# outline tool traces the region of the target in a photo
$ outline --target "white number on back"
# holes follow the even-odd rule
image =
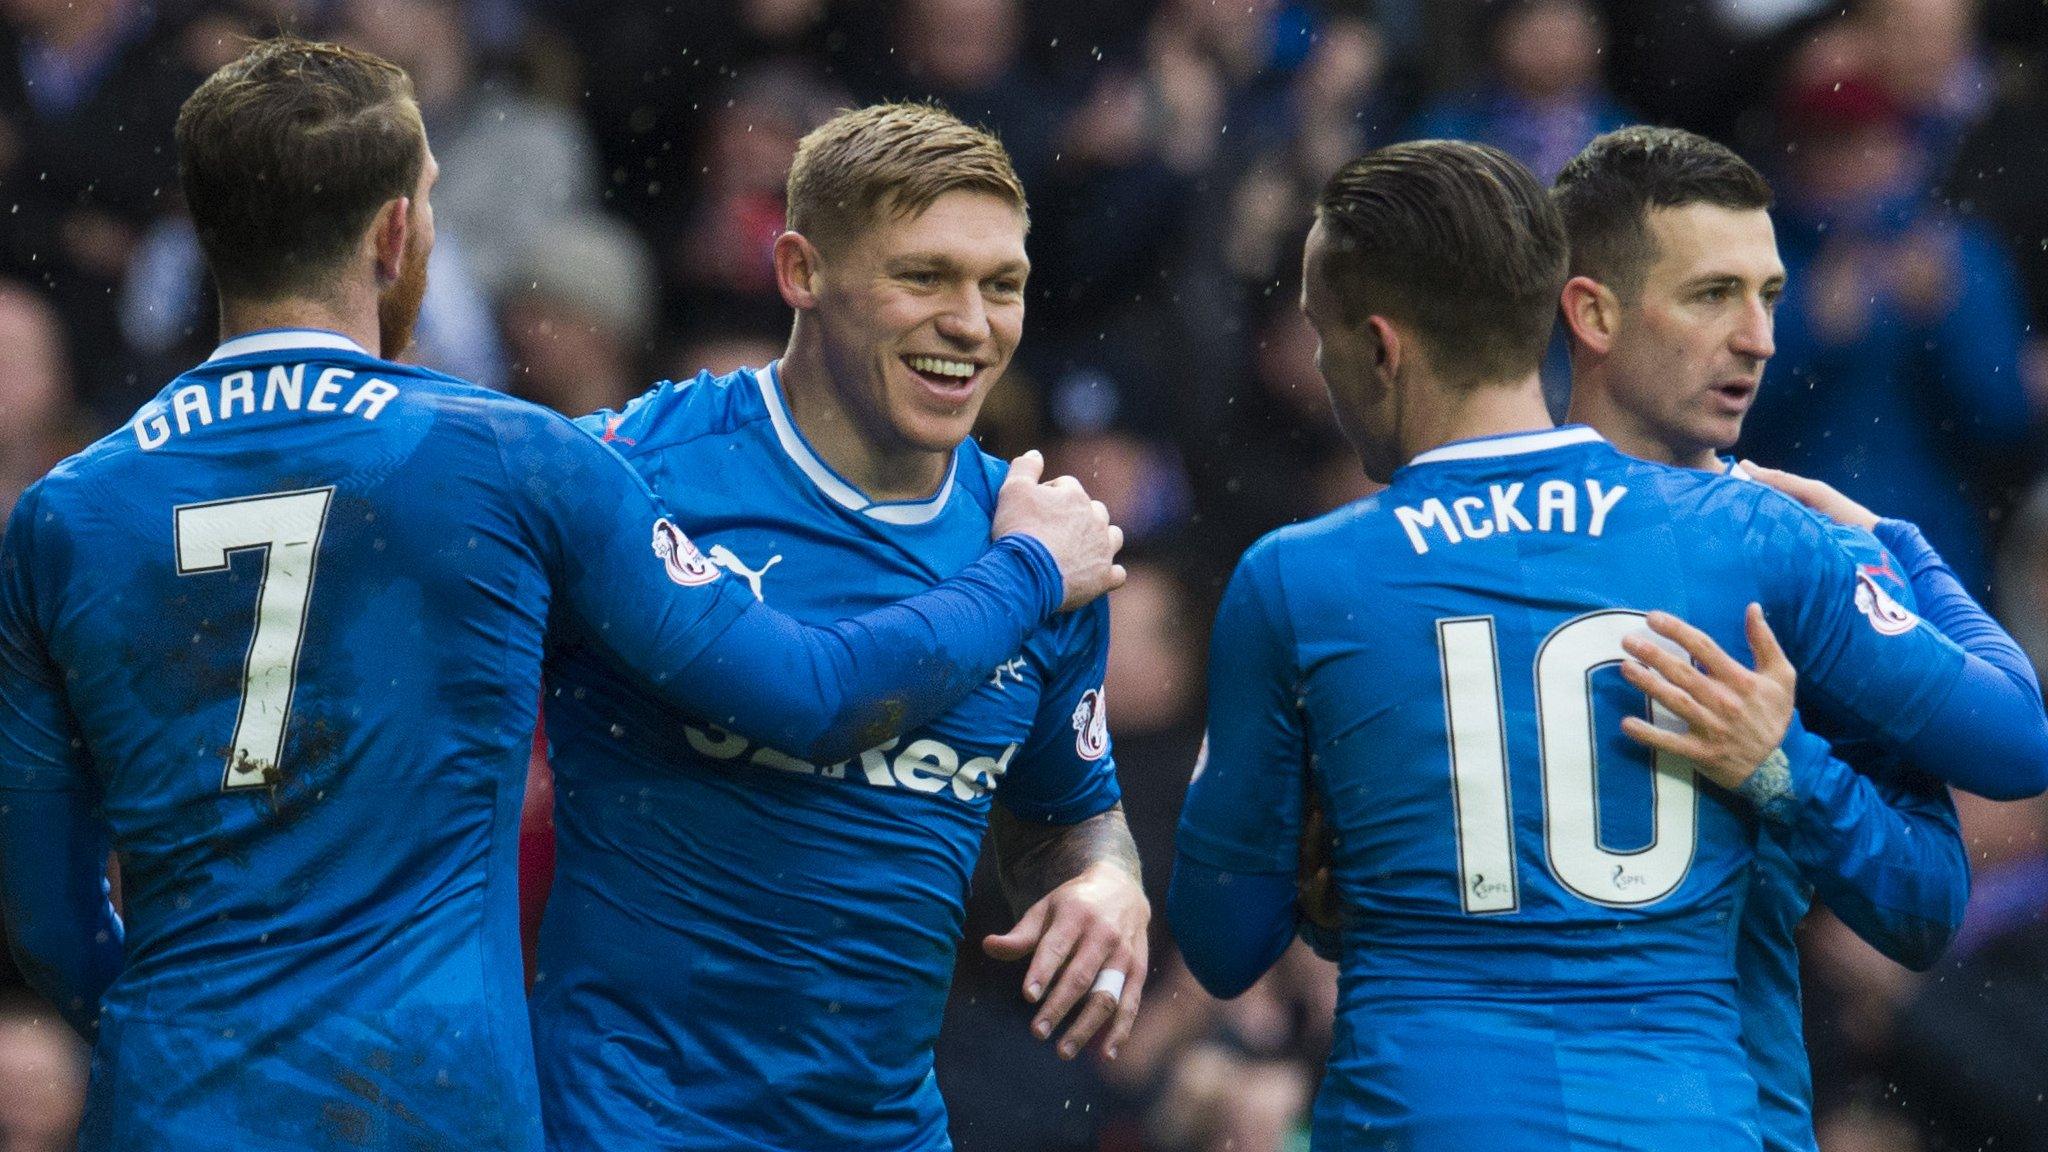
[[[1616,907],[1654,903],[1677,889],[1689,871],[1696,850],[1698,798],[1693,768],[1687,760],[1659,753],[1654,758],[1652,840],[1640,850],[1615,852],[1600,844],[1597,760],[1593,724],[1593,673],[1624,659],[1621,638],[1639,630],[1644,613],[1616,610],[1581,616],[1552,631],[1539,647],[1534,667],[1547,861],[1551,872],[1565,888],[1590,901]],[[1520,907],[1507,757],[1507,735],[1492,617],[1439,619],[1437,625],[1450,751],[1462,902],[1466,913],[1510,912]],[[1653,706],[1654,723],[1672,727],[1679,722],[1659,706]]]
[[[232,552],[261,548],[264,554],[254,627],[245,658],[241,697],[223,780],[222,790],[266,786],[282,757],[319,545],[334,488],[328,487],[176,507],[174,513],[178,573],[183,576],[228,571]]]

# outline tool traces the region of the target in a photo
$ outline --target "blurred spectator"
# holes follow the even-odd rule
[[[1261,142],[1283,139],[1291,132],[1290,85],[1318,32],[1308,8],[1278,0],[1164,0],[1147,29],[1143,69],[1105,63],[1053,140],[1057,155],[1041,192],[1034,192],[1034,339],[1025,352],[1035,372],[1055,384],[1078,375],[1114,383],[1113,418],[1117,426],[1149,437],[1193,438],[1212,422],[1239,378],[1244,323],[1220,255],[1229,224],[1222,199]]]
[[[2048,67],[2048,5],[2031,5],[2036,21],[2029,55],[2011,54],[2001,70],[1998,96],[1988,113],[1961,141],[1942,192],[1960,215],[1981,220],[1998,232],[2017,261],[2030,306],[2030,348],[2026,371],[2036,410],[2048,409],[2048,243],[2048,198],[2039,194],[2048,184],[2048,142],[2040,128],[2048,122],[2048,78],[2041,73]]]
[[[1479,32],[1487,50],[1488,71],[1479,89],[1427,107],[1409,133],[1410,137],[1463,139],[1495,145],[1524,162],[1546,185],[1593,136],[1628,124],[1632,119],[1605,90],[1601,67],[1606,29],[1586,0],[1496,0],[1485,9]]]
[[[2017,507],[1999,554],[1994,584],[2000,620],[2029,655],[2042,681],[2048,684],[2048,482],[2040,482]]]
[[[1995,78],[1976,25],[1980,0],[1867,0],[1857,8],[1854,29],[1861,35],[1866,59],[1859,63],[1883,83],[1915,131],[1935,173],[1947,168],[1964,136],[1990,112],[1996,93]]]
[[[141,375],[154,389],[207,355],[217,342],[217,304],[189,218],[179,214],[162,218],[143,238],[120,298],[121,336],[143,367]],[[392,356],[431,367],[485,387],[503,388],[506,382],[503,350],[489,302],[470,274],[459,237],[440,233],[429,256],[426,292],[410,350]],[[125,420],[132,409],[99,415],[109,424]]]
[[[2048,1031],[2048,798],[2003,804],[1958,795],[1973,869],[1973,891],[1962,931],[1941,970],[1944,978],[1919,982],[1898,1018],[1896,1076],[1906,1084],[1915,1111],[1927,1119],[1936,1149],[2008,1149],[2018,1152],[2048,1151],[2048,1060],[2042,1059]]]
[[[8,351],[0,360],[0,527],[4,525],[21,492],[63,457],[82,446],[87,437],[79,430],[72,398],[71,378],[60,320],[48,302],[22,285],[0,281],[0,347]]]
[[[0,1152],[66,1152],[73,1147],[85,1095],[87,1055],[84,1045],[55,1012],[20,989],[0,989],[0,1101]]]
[[[1128,543],[1139,544],[1160,539],[1181,528],[1189,514],[1190,489],[1176,451],[1165,445],[1107,431],[1070,437],[1047,446],[1047,466],[1052,474],[1071,474],[1080,480],[1093,496],[1107,504],[1114,522],[1124,529]]]
[[[1923,1152],[1925,1146],[1914,1126],[1895,1111],[1887,1111],[1868,1103],[1860,1102],[1833,1109],[1816,1123],[1816,1135],[1820,1152]]]
[[[1217,1001],[1204,992],[1177,958],[1162,971],[1119,1061],[1104,1068],[1116,1086],[1148,1102],[1144,1109],[1145,1146],[1165,1152],[1280,1152],[1296,1145],[1328,1051],[1336,1002],[1336,967],[1297,943],[1258,983],[1234,1001]]]
[[[556,222],[534,239],[516,266],[518,288],[504,306],[505,331],[516,363],[510,386],[514,393],[574,417],[605,408],[616,408],[648,386],[645,365],[652,327],[655,290],[652,262],[641,239],[626,226],[599,214],[581,220]]]
[[[1118,425],[1146,434],[1169,434],[1175,427],[1175,410],[1165,399],[1174,381],[1186,380],[1180,335],[1168,300],[1178,276],[1191,176],[1169,161],[1175,101],[1158,86],[1166,83],[1124,66],[1103,66],[1082,101],[1060,125],[1053,146],[1058,155],[1032,196],[1030,322],[1018,360],[1059,395],[1075,377],[1112,385],[1099,399]],[[1192,82],[1209,98],[1208,72]]]
[[[1295,77],[1289,93],[1290,118],[1284,129],[1255,142],[1253,161],[1232,175],[1228,226],[1220,239],[1229,270],[1245,285],[1262,285],[1294,277],[1317,196],[1326,180],[1346,162],[1392,137],[1397,112],[1386,82],[1387,62],[1379,29],[1367,20],[1348,16],[1334,19],[1325,26]]]
[[[1795,78],[1782,103],[1789,152],[1776,221],[1790,284],[1777,312],[1777,358],[1745,432],[1742,450],[1758,459],[1826,480],[1883,514],[1916,521],[1970,589],[1982,595],[1988,575],[1986,491],[1998,478],[1985,462],[2018,446],[2029,430],[2030,411],[2020,369],[2024,317],[2010,260],[1983,226],[1942,213],[1920,191],[1924,154],[1887,89],[1866,75],[1818,70]]]
[[[693,208],[676,226],[665,255],[668,277],[677,287],[671,316],[676,327],[690,337],[786,332],[789,314],[775,282],[771,247],[785,224],[785,191],[788,172],[799,139],[847,101],[807,69],[788,62],[763,65],[735,86],[729,99],[711,114],[702,144],[702,186]]]
[[[149,223],[175,200],[175,167],[170,144],[177,109],[199,79],[182,58],[176,31],[148,0],[4,0],[5,29],[0,29],[0,202],[7,205],[7,225],[0,232],[0,272],[39,283],[61,314],[84,398],[109,422],[124,418],[158,383],[140,380],[121,351],[114,300],[133,249]]]
[[[487,298],[498,301],[513,287],[514,264],[527,246],[559,220],[597,209],[596,151],[587,129],[571,111],[541,103],[479,73],[461,0],[349,0],[343,14],[342,38],[397,63],[409,72],[441,174],[433,193],[437,240],[456,240],[468,271]]]
[[[2048,1062],[2041,1061],[2041,1037],[2048,1028],[2048,796],[2004,804],[1957,792],[1956,799],[1972,869],[1972,892],[1962,931],[1946,957],[1929,974],[1916,976],[1881,958],[1832,918],[1817,918],[1803,949],[1817,981],[1818,1018],[1809,1020],[1824,1127],[1833,1127],[1832,1114],[1848,1110],[1846,1129],[1868,1140],[1890,1128],[1883,1119],[1908,1119],[1930,1152],[2006,1149],[2028,1152],[2048,1149]],[[1877,1110],[1876,1122],[1857,1122],[1857,1110]]]
[[[657,374],[660,378],[678,381],[689,380],[705,370],[715,376],[724,375],[743,367],[761,368],[781,356],[784,347],[771,337],[736,335],[732,336],[711,336],[699,342],[683,345],[665,357],[662,367]],[[986,421],[987,405],[982,420]]]
[[[1296,291],[1289,280],[1288,287],[1264,300],[1251,344],[1253,387],[1229,396],[1230,421],[1204,451],[1190,457],[1203,520],[1203,551],[1215,554],[1225,575],[1245,546],[1273,527],[1316,515],[1333,507],[1320,480],[1328,467],[1365,481],[1356,459],[1336,427],[1326,388],[1317,367],[1315,334],[1298,309]]]
[[[1112,710],[1113,734],[1127,817],[1143,861],[1147,894],[1156,910],[1163,908],[1180,808],[1200,748],[1204,707],[1202,692],[1209,612],[1193,598],[1185,579],[1158,556],[1136,551],[1127,563],[1129,582],[1111,597],[1112,643],[1103,692]],[[1163,917],[1155,917],[1152,931],[1155,956],[1164,956],[1169,933]]]
[[[1020,0],[896,0],[887,70],[860,90],[865,100],[889,98],[934,99],[963,119],[994,131],[1004,144],[1027,191],[1037,188],[1052,157],[1052,132],[1058,120],[1046,112],[1061,101],[1052,84],[1024,66],[1021,53],[1024,17]]]

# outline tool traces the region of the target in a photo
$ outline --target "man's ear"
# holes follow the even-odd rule
[[[1366,322],[1366,333],[1377,343],[1374,355],[1376,366],[1386,380],[1392,380],[1397,378],[1409,350],[1404,343],[1402,335],[1395,325],[1382,315],[1369,315]]]
[[[411,231],[410,197],[399,197],[384,204],[373,219],[370,235],[372,256],[379,287],[387,287],[397,282],[403,275],[406,251]]]
[[[773,248],[773,261],[778,289],[785,302],[793,309],[804,311],[816,307],[822,270],[820,254],[816,246],[806,237],[796,231],[784,231],[776,238]]]
[[[1621,320],[1621,303],[1613,290],[1591,277],[1581,275],[1572,277],[1563,288],[1560,299],[1560,308],[1571,342],[1596,354],[1605,355],[1612,350]]]

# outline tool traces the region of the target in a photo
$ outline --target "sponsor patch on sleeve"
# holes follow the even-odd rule
[[[1082,759],[1090,761],[1099,759],[1107,752],[1109,744],[1106,717],[1106,704],[1102,687],[1085,691],[1078,703],[1072,717],[1072,725],[1076,732],[1076,751]]]
[[[1918,617],[1897,602],[1876,579],[1871,568],[1859,568],[1855,593],[1855,605],[1878,633],[1888,636],[1900,635],[1912,630],[1919,622]]]
[[[680,529],[676,528],[667,518],[660,518],[653,525],[652,547],[654,552],[662,561],[666,574],[676,585],[697,586],[709,583],[720,576],[719,569],[706,558]]]

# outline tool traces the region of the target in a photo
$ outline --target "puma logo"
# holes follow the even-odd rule
[[[784,558],[779,554],[770,557],[759,569],[751,569],[725,545],[719,544],[709,549],[708,558],[712,563],[746,580],[757,600],[764,600],[762,581],[768,570]]]

